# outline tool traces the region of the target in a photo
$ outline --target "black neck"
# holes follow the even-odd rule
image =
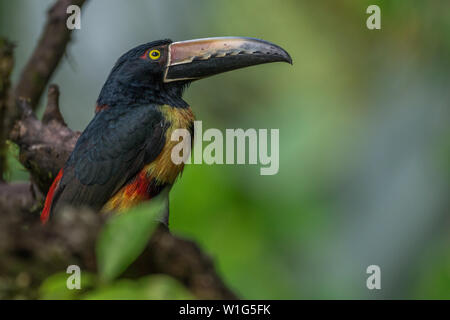
[[[169,105],[174,107],[187,108],[188,104],[182,99],[183,92],[188,83],[161,83],[159,82],[146,84],[142,83],[124,83],[118,79],[109,78],[104,85],[97,100],[97,106],[107,105],[111,107],[118,105],[133,105],[137,104],[141,105],[148,104]]]

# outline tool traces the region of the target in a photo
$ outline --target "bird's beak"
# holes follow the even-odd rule
[[[237,69],[260,64],[274,62],[287,62],[292,64],[292,60],[289,54],[282,48],[272,43],[258,39],[242,37],[221,37],[217,38],[209,38],[175,42],[170,44],[168,50],[168,58],[164,78],[164,82],[168,82],[184,80],[194,80]]]

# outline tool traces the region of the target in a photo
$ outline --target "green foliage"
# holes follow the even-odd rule
[[[96,276],[93,274],[85,272],[81,272],[81,289],[79,290],[74,289],[70,291],[67,287],[67,280],[70,275],[64,272],[63,272],[52,275],[43,281],[39,289],[39,295],[41,299],[58,300],[67,300],[76,299],[84,292],[88,289],[92,288],[96,283]]]
[[[448,248],[443,246],[436,248],[432,248],[428,253],[423,256],[424,260],[422,263],[421,273],[418,277],[417,285],[415,287],[413,291],[413,298],[418,299],[450,299],[450,254],[447,250],[446,254],[439,254]],[[445,236],[444,240],[448,242],[449,238]]]
[[[81,297],[82,299],[97,300],[112,300],[156,300],[169,299],[173,300],[178,299],[193,299],[193,296],[176,280],[170,277],[162,275],[153,275],[134,280],[124,279],[115,281],[115,282],[109,285],[103,286],[86,294]]]
[[[6,143],[6,151],[7,155],[6,159],[7,165],[7,171],[5,174],[5,178],[10,181],[14,181],[25,180],[29,179],[29,174],[23,166],[18,160],[19,156],[19,149],[17,145],[8,140]]]
[[[156,300],[169,299],[173,300],[180,299],[195,299],[180,282],[170,277],[163,275],[153,275],[134,280],[128,279],[122,279],[114,281],[108,284],[101,284],[96,275],[89,273],[81,272],[81,290],[74,289],[72,290],[68,289],[66,283],[69,275],[65,273],[57,273],[47,278],[41,285],[39,289],[39,295],[40,299],[56,300],[71,300],[76,299],[99,300],[108,300],[112,299],[117,300]]]
[[[119,275],[136,259],[146,246],[153,231],[158,224],[157,219],[164,208],[165,203],[161,196],[152,201],[136,207],[123,214],[114,217],[109,220],[98,237],[96,250],[99,269],[99,275],[102,281],[111,281]]]

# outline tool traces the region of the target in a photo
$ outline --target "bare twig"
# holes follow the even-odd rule
[[[65,52],[67,44],[70,40],[71,32],[66,25],[66,20],[68,16],[66,11],[68,6],[72,4],[80,6],[84,4],[85,0],[59,0],[49,10],[47,16],[47,21],[40,39],[20,78],[19,82],[15,90],[15,98],[21,97],[30,99],[31,110],[35,110],[39,102],[41,96],[49,80]]]
[[[59,104],[59,95],[60,95],[58,86],[55,84],[51,84],[48,89],[47,102],[47,106],[42,119],[43,124],[48,124],[52,122],[50,121],[55,121],[61,125],[66,126],[66,124],[60,111]]]

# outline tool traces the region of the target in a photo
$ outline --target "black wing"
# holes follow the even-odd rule
[[[163,115],[157,110],[155,105],[148,106],[137,106],[124,108],[116,107],[104,110],[98,113],[81,135],[71,155],[64,168],[63,176],[55,193],[52,206],[52,212],[58,210],[62,205],[81,206],[88,206],[96,210],[100,209],[111,197],[115,193],[131,179],[147,164],[154,160],[160,153],[165,143],[165,132],[169,124],[165,121]]]

